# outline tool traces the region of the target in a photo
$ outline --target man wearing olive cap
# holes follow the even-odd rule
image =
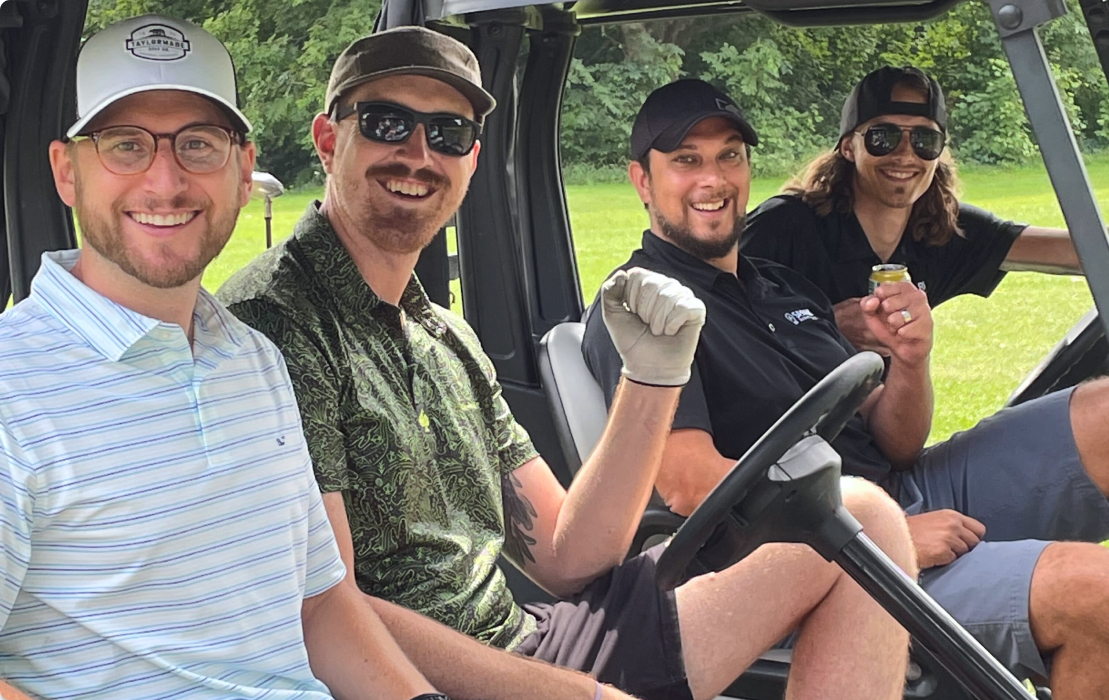
[[[480,123],[492,107],[472,53],[459,43],[423,29],[401,28],[356,41],[335,64],[322,114],[313,121],[313,138],[328,177],[324,201],[312,204],[290,238],[227,282],[220,294],[236,314],[274,339],[288,361],[324,500],[349,568],[407,654],[440,688],[470,672],[502,687],[511,682],[510,655],[481,656],[452,637],[431,634],[423,619],[381,598],[418,611],[496,647],[590,672],[602,682],[650,699],[713,698],[763,651],[800,623],[803,640],[790,677],[792,697],[896,698],[903,683],[907,635],[852,582],[805,547],[774,544],[733,568],[663,594],[653,581],[658,548],[621,565],[651,491],[678,390],[686,381],[704,310],[687,289],[664,277],[636,269],[613,279],[603,292],[605,326],[620,354],[623,376],[605,435],[569,490],[561,487],[505,403],[491,363],[464,320],[429,302],[413,273],[419,254],[460,204],[478,160]],[[904,524],[895,504],[873,487],[861,483],[846,495],[871,534],[910,572],[913,565]],[[617,692],[543,665],[529,674],[544,698],[598,698]],[[501,553],[564,603],[521,607],[514,602],[496,562]],[[464,657],[482,661],[463,670],[442,668],[442,659]]]

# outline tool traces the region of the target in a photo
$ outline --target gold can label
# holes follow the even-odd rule
[[[912,282],[911,277],[905,265],[901,264],[892,264],[888,263],[873,266],[872,271],[869,277],[869,294],[873,295],[879,285],[888,283],[907,282]]]

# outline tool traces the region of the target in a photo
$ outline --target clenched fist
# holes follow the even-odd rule
[[[603,319],[615,346],[623,361],[623,375],[631,381],[654,386],[681,386],[688,382],[694,354],[706,313],[704,304],[688,289],[675,280],[661,274],[638,268],[618,271],[603,285],[601,293]]]

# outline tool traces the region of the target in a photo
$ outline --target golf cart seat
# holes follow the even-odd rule
[[[557,325],[548,332],[541,341],[539,368],[543,387],[552,410],[560,445],[572,476],[576,474],[601,437],[607,420],[607,408],[603,392],[585,363],[581,349],[586,324],[578,322],[568,322]]]

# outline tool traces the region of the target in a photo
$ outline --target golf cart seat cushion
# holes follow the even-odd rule
[[[598,442],[607,422],[607,408],[602,390],[586,366],[581,350],[585,324],[578,322],[566,322],[553,327],[540,342],[540,370],[544,388],[548,393],[558,436],[572,474],[576,473]]]

